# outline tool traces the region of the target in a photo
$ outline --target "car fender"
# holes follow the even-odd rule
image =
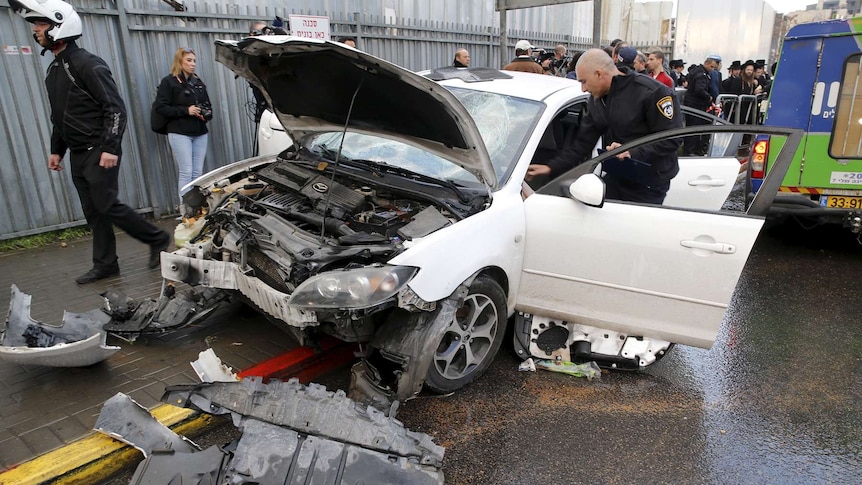
[[[490,207],[483,211],[433,233],[423,238],[407,242],[408,249],[390,260],[390,264],[418,267],[419,271],[409,284],[412,291],[425,301],[439,301],[451,295],[458,286],[479,270],[488,267],[499,267],[507,275],[509,291],[507,297],[507,305],[511,311],[514,306],[513,294],[517,293],[517,284],[523,259],[525,226],[523,203],[518,185],[510,184],[495,193]]]

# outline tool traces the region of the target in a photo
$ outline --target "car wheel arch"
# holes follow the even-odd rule
[[[412,311],[402,308],[394,308],[388,313],[371,342],[367,356],[352,369],[351,398],[386,409],[382,402],[396,400],[402,401],[415,395],[421,390],[433,361],[437,346],[457,312],[471,293],[471,288],[479,280],[484,286],[490,283],[500,289],[501,309],[503,313],[496,348],[492,353],[496,354],[507,330],[506,299],[508,279],[500,267],[485,267],[464,280],[448,298],[438,301],[434,311]],[[383,369],[392,370],[393,365],[401,367],[399,371],[388,377],[383,375]]]

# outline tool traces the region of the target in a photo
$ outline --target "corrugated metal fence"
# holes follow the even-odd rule
[[[197,53],[197,72],[207,85],[214,106],[205,171],[252,155],[254,128],[250,113],[251,95],[248,85],[214,60],[213,42],[217,39],[239,38],[246,34],[251,21],[298,14],[329,16],[333,35],[352,35],[358,38],[358,48],[415,71],[450,64],[454,51],[462,46],[471,50],[472,65],[495,65],[499,55],[499,29],[488,24],[499,17],[487,18],[493,2],[482,2],[485,14],[474,6],[480,2],[446,2],[442,5],[469,4],[478,11],[467,14],[459,8],[450,8],[458,18],[482,17],[477,24],[397,18],[387,15],[393,11],[374,1],[298,1],[292,5],[308,4],[333,10],[286,9],[279,0],[259,0],[242,5],[225,1],[186,2],[188,11],[178,12],[159,0],[72,0],[84,23],[84,34],[78,45],[104,58],[112,71],[128,107],[129,123],[124,141],[120,185],[122,201],[134,208],[158,216],[173,212],[179,201],[176,194],[177,172],[164,138],[149,131],[150,106],[160,79],[168,73],[173,54],[177,47],[192,47]],[[40,56],[28,24],[11,11],[6,0],[0,0],[0,61],[0,111],[0,239],[6,239],[85,223],[68,169],[58,173],[47,170],[47,152],[50,136],[49,108],[43,80],[52,55]],[[535,45],[550,46],[561,43],[577,50],[589,47],[591,33],[583,37],[512,29],[511,22],[508,37],[512,43],[521,38],[531,39]]]

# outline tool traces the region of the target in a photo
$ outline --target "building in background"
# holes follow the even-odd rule
[[[704,8],[706,2],[699,0],[678,0],[677,6],[676,29],[673,57],[684,60],[688,64],[701,64],[709,54],[718,54],[723,58],[722,73],[726,78],[728,68],[733,60],[763,59],[770,63],[775,57],[772,44],[776,15],[776,11],[763,0],[727,0],[723,2],[709,2],[708,8]]]

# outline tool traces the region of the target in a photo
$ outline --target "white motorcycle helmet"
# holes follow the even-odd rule
[[[9,4],[13,11],[31,23],[41,20],[49,22],[53,25],[44,35],[53,43],[64,41],[69,41],[79,38],[82,34],[82,21],[72,5],[61,0],[9,0]]]

